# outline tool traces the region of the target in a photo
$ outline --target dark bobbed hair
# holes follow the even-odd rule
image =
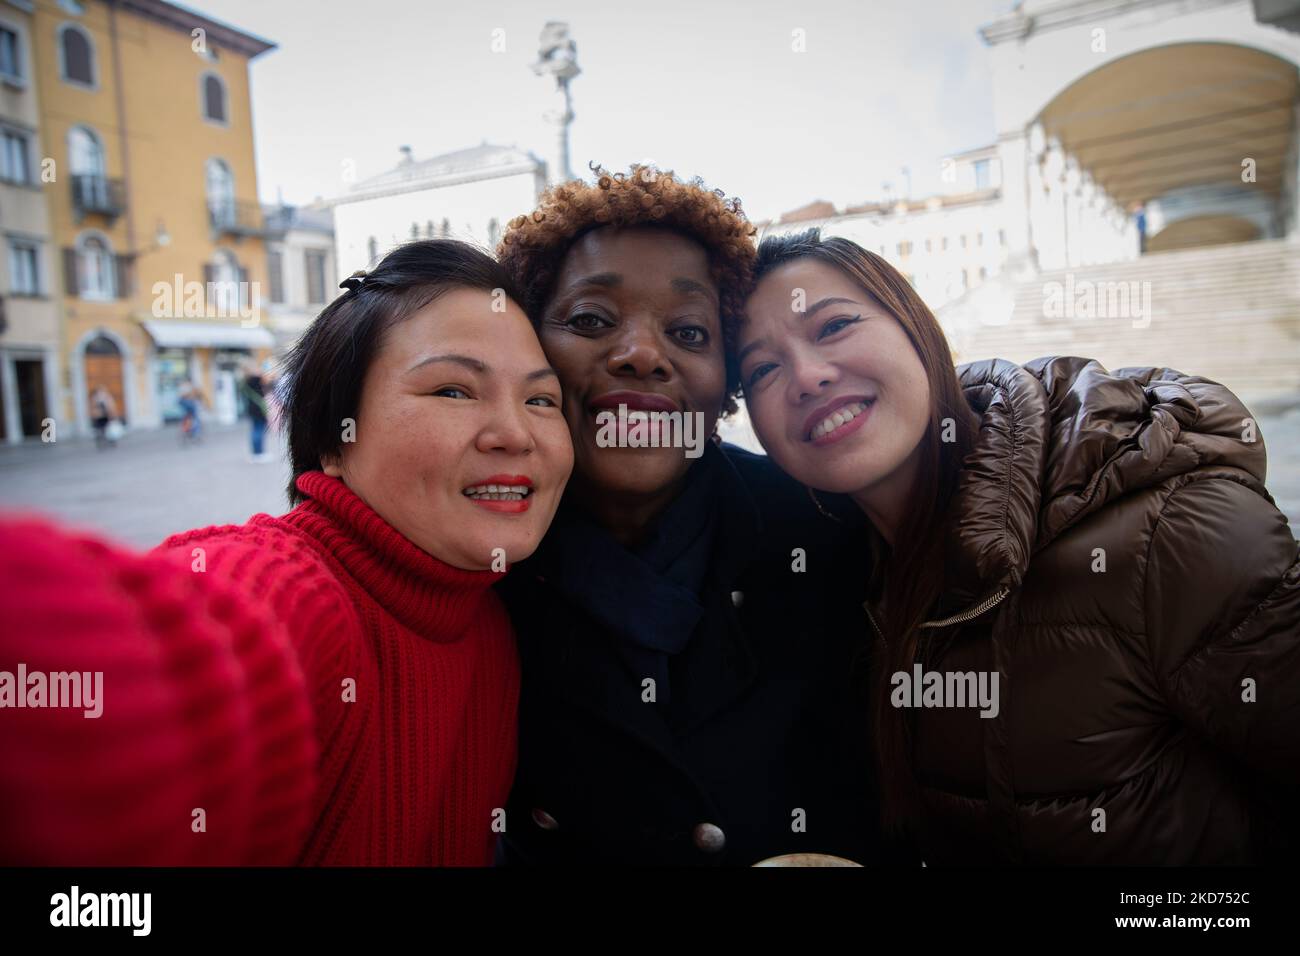
[[[882,623],[883,643],[877,647],[872,699],[872,734],[881,775],[883,821],[892,829],[903,829],[918,810],[918,794],[913,767],[911,726],[906,712],[889,704],[889,674],[910,671],[923,633],[919,628],[942,592],[944,581],[944,539],[949,507],[957,489],[963,464],[977,437],[980,422],[963,395],[947,340],[938,321],[907,280],[883,258],[842,237],[822,238],[818,228],[801,233],[763,238],[759,245],[755,267],[755,282],[784,263],[807,257],[836,268],[856,283],[899,323],[922,363],[930,389],[930,419],[922,441],[918,475],[888,555],[882,602],[889,612]],[[954,421],[954,441],[941,441],[945,418]],[[930,629],[933,640],[947,637]]]
[[[313,322],[287,356],[282,394],[291,468],[288,496],[291,505],[303,500],[295,482],[300,474],[320,469],[322,458],[338,455],[342,451],[344,419],[356,419],[366,374],[389,329],[455,287],[502,292],[516,303],[523,301],[509,273],[485,252],[468,243],[447,239],[412,241],[393,249],[358,285],[352,279],[342,285],[356,285],[330,303]]]

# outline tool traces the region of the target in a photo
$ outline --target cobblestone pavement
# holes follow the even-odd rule
[[[274,457],[270,463],[252,463],[246,423],[218,428],[206,422],[200,443],[182,446],[176,426],[128,433],[115,447],[98,451],[90,440],[61,440],[50,444],[32,443],[0,450],[0,509],[35,509],[74,525],[101,531],[120,541],[149,548],[175,532],[212,524],[241,523],[260,511],[278,515],[288,509],[285,490],[289,472],[280,438],[268,431],[266,449]]]
[[[277,514],[287,511],[286,486],[289,472],[281,440],[273,433],[267,434],[267,450],[274,456],[271,463],[250,462],[246,425],[217,428],[208,423],[202,443],[182,447],[175,427],[130,433],[113,449],[97,450],[90,440],[70,440],[0,448],[0,508],[42,511],[73,525],[101,531],[120,541],[142,547],[154,546],[171,533],[210,524],[241,523],[257,512]],[[1300,528],[1300,407],[1260,418],[1260,429],[1269,450],[1269,488],[1294,529]],[[727,439],[757,449],[744,421],[723,431]]]

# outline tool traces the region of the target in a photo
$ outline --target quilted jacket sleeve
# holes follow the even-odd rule
[[[1290,820],[1300,793],[1300,547],[1285,519],[1244,474],[1228,469],[1186,474],[1166,500],[1150,538],[1145,582],[1146,630],[1155,677],[1174,716],[1255,777],[1261,797],[1274,807],[1289,806],[1283,817]],[[1297,827],[1292,822],[1286,838],[1293,841]]]

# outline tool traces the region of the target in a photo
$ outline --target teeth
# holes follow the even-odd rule
[[[814,439],[824,436],[852,420],[865,411],[870,403],[858,402],[838,409],[815,426],[809,436]]]
[[[488,484],[490,485],[472,486],[464,489],[463,494],[468,497],[480,500],[499,500],[514,501],[521,500],[531,494],[531,489],[524,485],[508,486],[504,485]]]

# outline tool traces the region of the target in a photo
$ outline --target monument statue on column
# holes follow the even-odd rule
[[[536,75],[555,77],[555,87],[553,93],[554,105],[543,114],[544,119],[555,126],[554,152],[547,158],[548,183],[553,184],[573,179],[569,161],[569,127],[574,117],[571,100],[570,83],[581,71],[576,61],[576,45],[570,36],[568,23],[549,20],[542,30],[539,41],[539,60],[531,66]]]

